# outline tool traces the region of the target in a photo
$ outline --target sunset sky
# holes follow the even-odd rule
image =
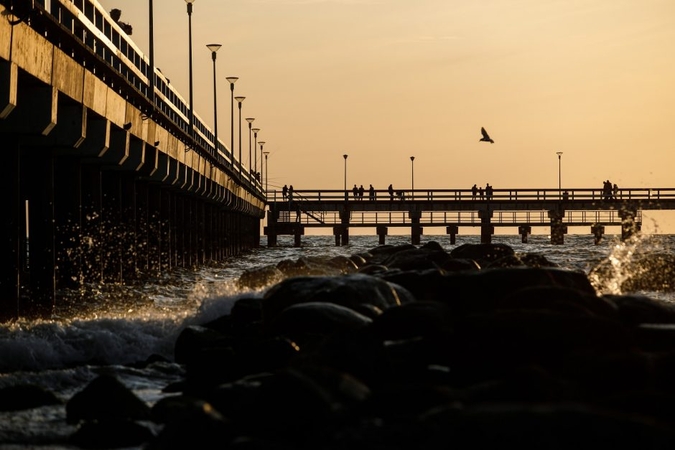
[[[213,71],[208,43],[222,43],[217,60],[219,138],[230,146],[230,91],[226,76],[238,76],[234,94],[245,96],[241,117],[254,117],[268,155],[269,190],[291,183],[296,189],[342,189],[344,181],[344,154],[348,154],[347,183],[385,189],[391,182],[395,188],[410,188],[412,170],[410,156],[414,156],[415,188],[464,188],[489,183],[496,188],[558,188],[558,151],[562,151],[561,167],[563,188],[600,188],[606,178],[622,187],[675,187],[675,0],[196,0],[192,17],[195,112],[208,124],[213,125]],[[188,99],[188,17],[183,0],[154,0],[155,64]],[[121,20],[134,26],[132,38],[143,52],[148,52],[148,3],[140,0],[100,0],[105,9],[121,8]],[[675,232],[675,213],[655,214],[660,231]],[[244,164],[248,164],[248,127],[242,120]],[[482,125],[496,143],[479,142]],[[235,106],[235,134],[239,125]]]

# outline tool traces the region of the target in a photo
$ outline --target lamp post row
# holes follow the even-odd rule
[[[195,136],[194,131],[194,106],[193,93],[192,20],[193,4],[196,0],[185,0],[187,6],[189,43],[189,102],[188,133],[193,145]],[[241,109],[245,96],[234,97],[234,85],[239,77],[227,77],[226,80],[230,83],[231,99],[231,142],[230,151],[234,157],[234,101],[238,101],[239,117],[239,134],[238,169],[240,177],[242,173],[241,124]],[[214,149],[217,153],[218,147],[217,95],[216,58],[216,52],[223,46],[220,44],[207,44],[207,48],[211,51],[213,66],[214,123]],[[150,98],[154,109],[154,52],[153,9],[153,0],[149,0],[149,14],[150,72]],[[256,140],[259,128],[252,129],[253,118],[245,118],[249,125],[249,177],[254,171],[257,172],[257,156],[254,167],[252,163],[253,155],[251,144],[251,132],[255,132]],[[261,141],[261,166],[262,164],[262,145]]]

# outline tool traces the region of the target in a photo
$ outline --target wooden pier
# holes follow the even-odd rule
[[[270,192],[268,200],[267,225],[264,230],[269,246],[276,246],[278,235],[294,235],[296,247],[301,245],[301,237],[307,228],[332,228],[336,245],[349,244],[349,228],[374,228],[380,244],[384,244],[390,227],[410,227],[411,244],[419,244],[425,227],[444,227],[453,244],[462,227],[480,227],[481,242],[490,243],[496,227],[508,227],[517,229],[525,244],[534,227],[550,227],[551,244],[563,244],[569,227],[587,227],[597,245],[609,226],[620,227],[622,240],[641,230],[642,210],[675,210],[675,188],[623,188],[609,196],[601,189],[582,189],[495,189],[490,197],[474,195],[470,189],[426,189],[399,191],[392,195],[388,191],[376,190],[372,199],[367,191],[363,197],[353,195],[352,191],[334,190],[295,190],[290,198],[284,198],[280,192]]]

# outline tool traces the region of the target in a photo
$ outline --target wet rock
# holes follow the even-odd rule
[[[380,264],[390,268],[394,268],[404,270],[421,270],[437,268],[444,265],[451,257],[449,253],[445,252],[439,244],[435,243],[429,243],[419,248],[414,247],[410,248],[400,249],[382,260]]]
[[[350,308],[367,316],[373,315],[374,308],[381,310],[415,300],[409,292],[400,287],[375,277],[359,274],[351,274],[337,277],[296,277],[287,279],[276,285],[266,292],[263,298],[263,320],[265,324],[270,323],[286,308],[295,304],[314,302],[326,302]]]
[[[379,316],[374,319],[371,331],[383,340],[392,340],[407,339],[421,336],[434,335],[451,326],[452,320],[452,312],[448,305],[440,302],[426,301],[418,301],[387,309]]]
[[[195,354],[205,349],[230,347],[234,341],[232,337],[206,327],[194,325],[185,328],[179,335],[174,346],[175,361],[178,363],[188,363]]]
[[[615,305],[617,309],[619,318],[625,323],[635,325],[643,323],[660,324],[675,324],[675,305],[656,299],[641,295],[605,295],[603,298]]]
[[[33,385],[17,385],[0,389],[0,411],[14,411],[30,409],[43,406],[60,404],[63,402],[51,392],[39,386]]]
[[[276,335],[297,336],[307,335],[318,336],[325,336],[340,332],[346,332],[361,329],[372,323],[371,319],[349,308],[337,304],[324,302],[307,302],[289,306],[281,311],[272,321],[267,324],[267,331]]]
[[[236,434],[229,419],[224,416],[207,402],[187,396],[179,396],[160,400],[153,408],[153,417],[165,425],[157,437],[147,446],[147,450],[181,450],[189,448],[210,449],[219,449],[226,448]]]
[[[87,422],[82,424],[75,433],[70,436],[70,443],[78,447],[88,449],[109,449],[135,447],[140,446],[150,441],[155,437],[152,431],[145,426],[132,421],[116,420],[111,421],[95,422]]]
[[[486,244],[463,244],[453,249],[450,254],[453,258],[470,259],[475,260],[481,267],[485,267],[490,263],[507,256],[514,256],[515,254],[514,250],[509,245],[496,243]]]
[[[333,260],[317,257],[301,257],[295,261],[285,260],[281,261],[277,264],[277,268],[283,273],[284,277],[315,276],[335,276],[343,274],[344,260],[341,264],[337,260]]]
[[[83,390],[75,394],[66,404],[67,423],[76,423],[80,421],[105,421],[148,420],[150,416],[150,408],[114,376],[106,375],[101,375],[88,384]]]
[[[258,268],[248,269],[243,272],[237,280],[237,284],[240,289],[260,289],[276,283],[280,281],[284,278],[284,274],[281,270],[274,266],[264,266]]]

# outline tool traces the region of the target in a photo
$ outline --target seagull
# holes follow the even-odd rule
[[[494,142],[489,136],[485,129],[482,126],[481,128],[481,132],[483,137],[479,140],[481,141],[490,142],[490,143],[494,143]]]

